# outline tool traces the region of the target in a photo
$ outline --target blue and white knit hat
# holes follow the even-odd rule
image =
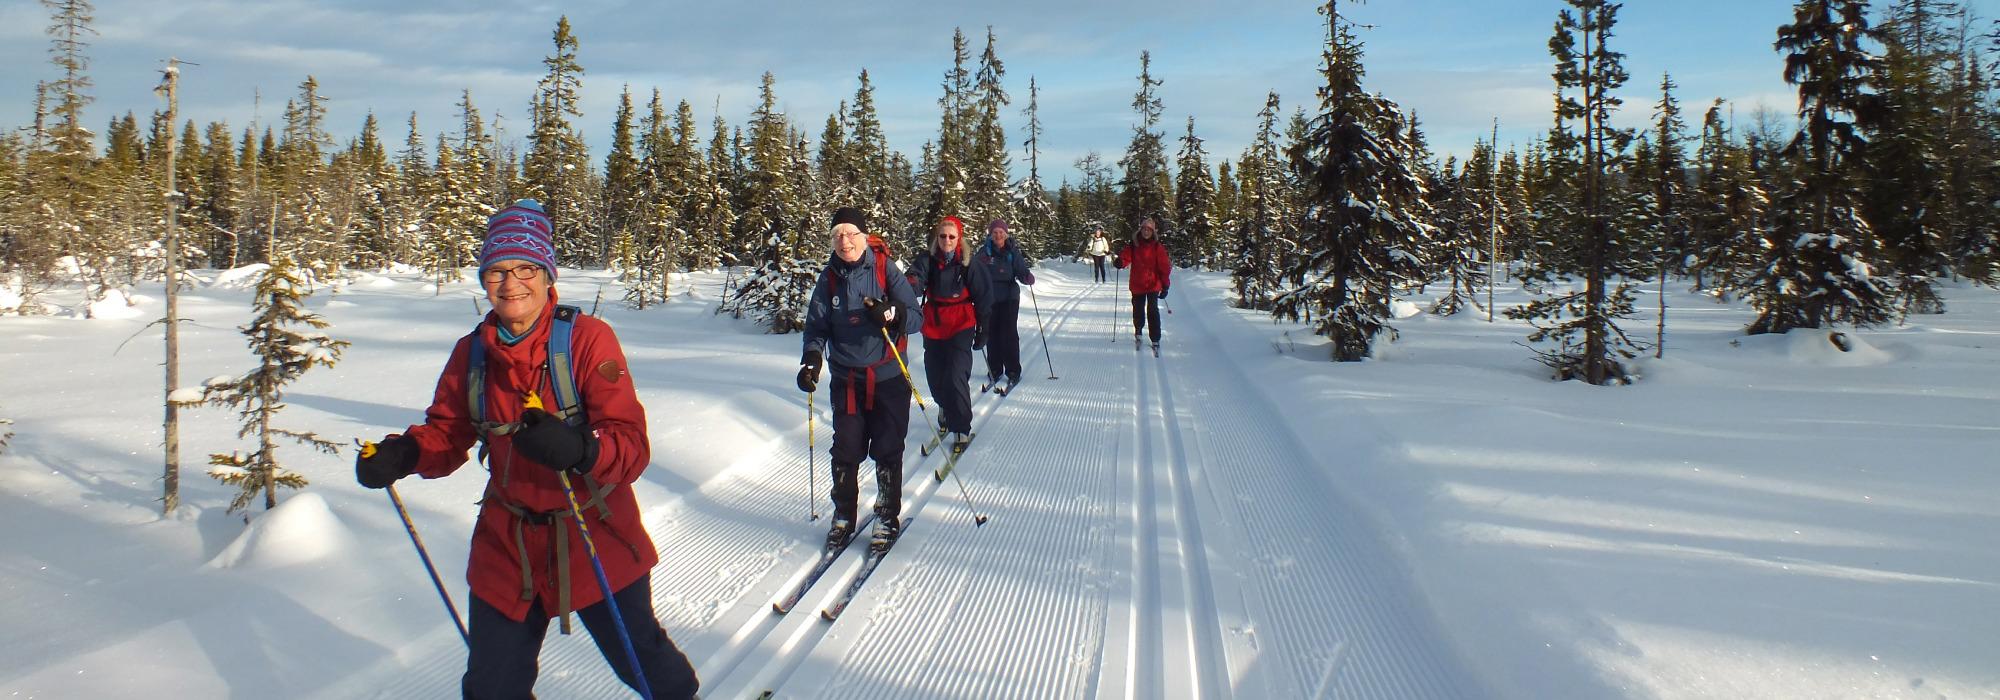
[[[532,262],[547,271],[551,283],[555,280],[557,272],[551,221],[540,203],[532,199],[522,199],[489,218],[486,235],[479,257],[479,268],[482,273],[497,262],[511,259]]]

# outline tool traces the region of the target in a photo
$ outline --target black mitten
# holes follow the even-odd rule
[[[355,468],[357,481],[366,488],[377,489],[388,487],[397,480],[413,473],[421,451],[413,439],[403,435],[394,435],[374,444],[371,449],[365,445],[357,455]]]
[[[512,443],[518,453],[551,469],[581,474],[589,471],[596,461],[599,448],[595,437],[589,430],[575,428],[539,409],[529,409],[522,414],[519,430],[512,434]]]

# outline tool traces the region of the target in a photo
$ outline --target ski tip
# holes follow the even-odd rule
[[[774,613],[780,615],[784,615],[788,613],[788,609],[779,603],[773,603],[771,607]]]
[[[822,610],[819,615],[825,620],[830,622],[836,620],[839,615],[828,610]]]
[[[988,519],[984,516],[975,516],[975,527],[982,526],[986,523]]]

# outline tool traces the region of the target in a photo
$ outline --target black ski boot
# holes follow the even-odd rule
[[[854,535],[855,525],[852,520],[835,518],[828,533],[826,543],[826,550],[832,551],[844,548]]]
[[[877,520],[870,543],[871,552],[879,554],[887,550],[900,535],[900,526],[896,518],[883,518]]]

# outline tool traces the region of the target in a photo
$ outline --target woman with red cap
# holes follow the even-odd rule
[[[970,440],[971,418],[969,379],[973,352],[986,345],[988,328],[984,322],[990,310],[991,285],[984,267],[971,264],[963,237],[964,225],[957,217],[946,216],[935,228],[931,247],[916,258],[907,273],[917,295],[922,297],[925,372],[930,389],[942,412],[941,430],[953,434],[952,449],[962,451]]]
[[[1128,287],[1132,295],[1132,316],[1134,327],[1135,350],[1138,349],[1141,328],[1147,329],[1154,354],[1158,356],[1161,328],[1158,301],[1166,297],[1170,287],[1171,260],[1164,246],[1157,238],[1157,225],[1152,217],[1143,217],[1134,239],[1119,250],[1114,265],[1120,269],[1131,267]]]

